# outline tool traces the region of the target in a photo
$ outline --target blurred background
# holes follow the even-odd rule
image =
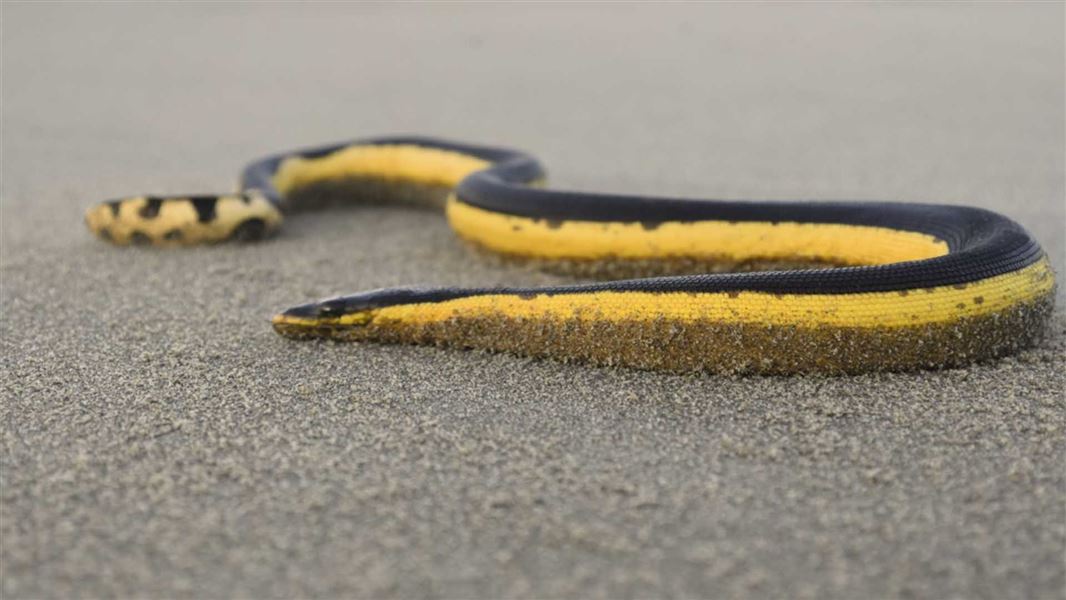
[[[358,136],[411,132],[516,146],[543,158],[558,186],[701,197],[875,198],[974,204],[1000,210],[1030,226],[1063,267],[1063,55],[1061,6],[1043,3],[959,5],[883,4],[645,5],[577,6],[277,4],[256,6],[203,3],[185,7],[138,4],[7,4],[4,32],[4,135],[8,153],[4,200],[10,208],[50,203],[43,215],[55,233],[75,235],[78,225],[54,220],[96,198],[151,190],[226,189],[242,163],[264,153]],[[48,178],[11,177],[35,166],[53,168],[58,146],[72,149],[68,160]],[[28,234],[28,223],[8,220],[3,233],[9,242]]]
[[[1051,340],[1019,358],[947,372],[826,379],[677,377],[425,348],[294,344],[275,337],[266,321],[276,310],[319,297],[390,285],[549,283],[554,277],[484,261],[464,250],[438,214],[388,206],[291,217],[278,238],[262,244],[172,251],[116,249],[91,238],[80,220],[85,207],[102,199],[138,194],[227,191],[245,163],[266,153],[366,136],[413,133],[522,148],[543,160],[556,187],[690,197],[872,199],[968,204],[1001,211],[1033,231],[1062,277],[1064,263],[1064,11],[1062,3],[523,4],[166,3],[2,3],[2,176],[0,180],[0,419],[3,435],[0,552],[4,597],[146,596],[649,597],[1059,597],[1063,588],[1064,329],[1061,306]]]

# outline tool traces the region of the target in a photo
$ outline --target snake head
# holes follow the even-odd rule
[[[417,311],[419,307],[467,295],[476,291],[445,288],[402,287],[373,290],[357,294],[331,298],[294,307],[274,316],[272,323],[277,332],[288,337],[299,338],[324,337],[349,340],[363,337],[382,311],[400,309],[407,307]],[[375,325],[383,324],[380,317]]]
[[[287,337],[293,338],[338,337],[341,332],[366,325],[372,320],[373,310],[363,303],[353,302],[353,297],[339,297],[296,306],[274,316],[272,321],[275,331]]]

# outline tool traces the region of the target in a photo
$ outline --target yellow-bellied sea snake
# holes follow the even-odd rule
[[[544,170],[534,158],[516,151],[413,137],[372,139],[276,155],[252,163],[244,170],[237,193],[217,196],[141,196],[103,203],[88,210],[86,223],[98,236],[120,245],[142,243],[165,246],[260,238],[278,229],[284,212],[348,197],[429,200],[441,203],[456,234],[481,249],[555,268],[613,279],[557,287],[460,289],[417,287],[375,290],[298,306],[273,317],[275,330],[286,337],[446,345],[651,369],[727,373],[845,373],[953,366],[1007,354],[1035,342],[1047,327],[1054,300],[1054,277],[1043,250],[1021,226],[994,212],[962,206],[878,202],[704,201],[544,190]]]

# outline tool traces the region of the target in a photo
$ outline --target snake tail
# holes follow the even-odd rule
[[[995,212],[964,206],[884,202],[752,201],[693,200],[561,191],[544,188],[545,171],[533,157],[518,151],[415,137],[370,139],[284,153],[255,161],[243,171],[237,193],[228,196],[138,197],[104,203],[88,210],[89,229],[113,243],[174,246],[266,237],[279,229],[283,214],[350,200],[417,203],[440,206],[458,236],[481,251],[602,280],[555,287],[430,288],[416,287],[375,290],[299,305],[273,317],[275,331],[289,338],[436,345],[667,371],[730,374],[843,374],[958,366],[1009,354],[1038,342],[1046,330],[1054,307],[1055,277],[1044,251],[1020,225]]]

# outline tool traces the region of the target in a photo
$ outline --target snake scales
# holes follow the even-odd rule
[[[406,288],[375,290],[301,305],[273,317],[274,328],[285,337],[446,345],[658,370],[772,374],[845,373],[954,366],[1007,354],[1035,342],[1046,328],[1054,301],[1054,277],[1043,250],[1021,226],[995,212],[963,206],[873,202],[755,202],[684,200],[545,190],[543,169],[533,157],[516,151],[409,136],[366,140],[275,155],[254,162],[244,170],[237,193],[214,196],[140,196],[102,203],[89,209],[85,220],[95,234],[116,244],[184,245],[266,237],[280,228],[283,213],[348,198],[412,200],[441,204],[455,233],[477,247],[542,266],[611,279],[549,288]]]

